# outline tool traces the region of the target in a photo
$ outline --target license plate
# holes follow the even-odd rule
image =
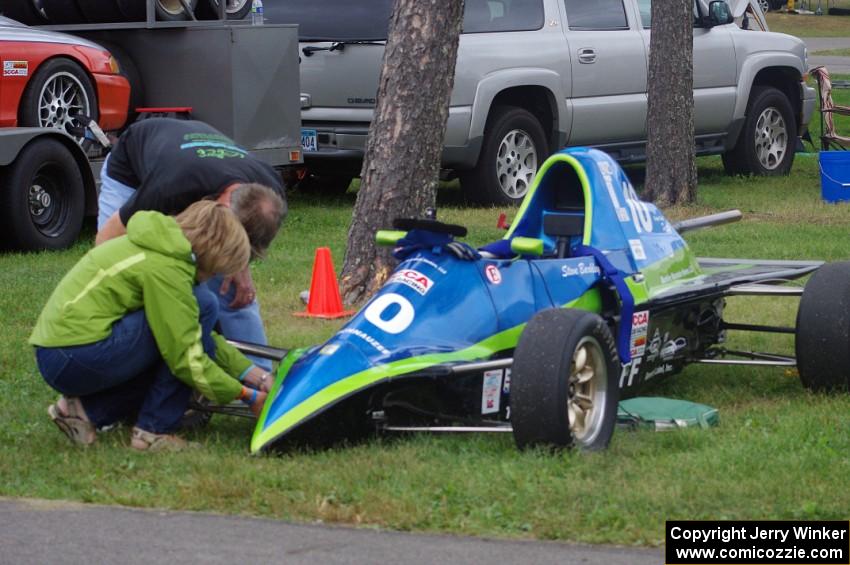
[[[316,130],[312,129],[301,129],[301,143],[303,151],[308,152],[314,152],[318,150],[317,143],[317,134]]]

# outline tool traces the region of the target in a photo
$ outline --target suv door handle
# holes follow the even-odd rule
[[[596,54],[594,48],[579,48],[578,51],[578,59],[581,64],[593,64],[596,60]]]

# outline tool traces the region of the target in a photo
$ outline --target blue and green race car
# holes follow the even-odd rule
[[[256,426],[249,449],[254,453],[274,448],[356,438],[377,431],[490,431],[512,433],[518,446],[605,448],[614,432],[618,401],[649,381],[681,371],[689,362],[797,366],[804,385],[815,390],[847,389],[850,363],[850,263],[823,265],[819,262],[696,258],[679,232],[738,219],[740,213],[732,212],[671,224],[654,205],[640,200],[621,167],[603,151],[575,147],[553,155],[543,165],[504,238],[476,250],[459,240],[467,230],[432,218],[397,220],[394,231],[378,232],[379,243],[392,246],[400,263],[383,287],[328,342],[302,350],[265,350],[281,360],[275,383]],[[725,299],[736,294],[802,297],[795,327],[738,324],[724,320]],[[796,355],[734,351],[723,347],[729,330],[796,333]],[[816,272],[805,288],[778,284]],[[255,353],[263,348],[243,347]]]

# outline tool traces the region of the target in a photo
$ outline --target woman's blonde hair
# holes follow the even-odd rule
[[[248,264],[251,252],[251,247],[245,230],[237,218],[228,207],[214,201],[203,200],[192,204],[179,214],[175,218],[189,242],[196,257],[196,265],[199,270],[212,274],[232,275],[244,269]]]

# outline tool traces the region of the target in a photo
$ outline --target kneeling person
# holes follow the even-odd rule
[[[64,396],[47,409],[52,420],[74,443],[89,444],[95,441],[97,428],[135,417],[130,445],[139,450],[185,447],[186,442],[173,434],[188,406],[192,388],[216,403],[225,403],[241,397],[258,415],[272,380],[212,330],[218,316],[218,300],[202,283],[217,274],[229,276],[246,268],[251,251],[246,231],[229,208],[212,201],[196,202],[174,218],[152,211],[136,213],[127,224],[127,234],[92,249],[63,277],[41,313],[29,341],[34,346],[39,369],[46,382]]]

